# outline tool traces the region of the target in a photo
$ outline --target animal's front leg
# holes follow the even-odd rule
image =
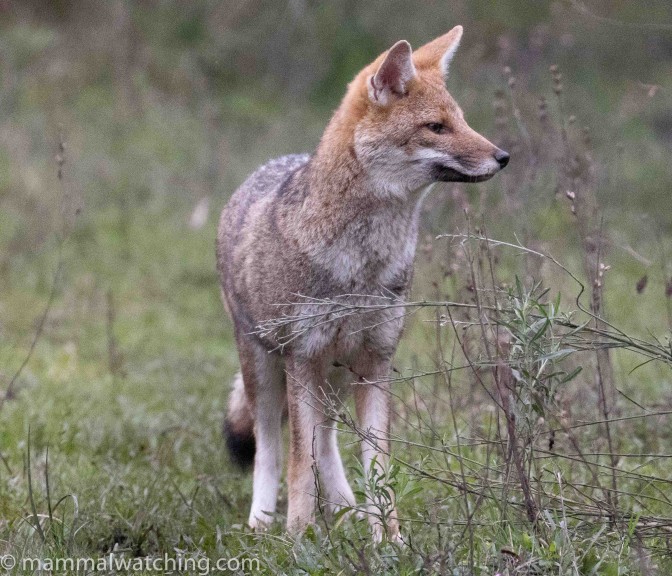
[[[390,444],[389,440],[391,403],[389,378],[390,364],[389,360],[367,357],[365,362],[358,365],[358,372],[361,376],[360,382],[355,387],[355,399],[360,428],[363,434],[362,445],[363,466],[367,479],[371,477],[374,460],[378,475],[383,477],[388,467]],[[372,494],[367,490],[367,507],[374,537],[377,541],[381,541],[385,528],[389,539],[399,540],[399,527],[393,493],[388,487],[379,486],[381,492]]]
[[[286,365],[287,369],[287,384],[290,440],[288,478],[288,497],[287,530],[292,533],[300,533],[315,520],[315,510],[317,490],[317,481],[313,469],[314,458],[313,454],[315,433],[324,417],[319,410],[318,390],[325,377],[325,370],[320,361],[288,357]]]

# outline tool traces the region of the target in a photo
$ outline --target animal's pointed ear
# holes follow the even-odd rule
[[[418,49],[414,54],[414,58],[419,67],[438,66],[445,79],[447,77],[450,63],[458,47],[463,31],[463,27],[458,25],[447,33],[437,38]]]
[[[368,79],[368,92],[370,100],[374,103],[383,106],[387,105],[396,98],[404,96],[407,92],[407,85],[417,74],[413,63],[411,46],[407,41],[403,40],[398,42],[388,50],[382,63],[374,75]]]

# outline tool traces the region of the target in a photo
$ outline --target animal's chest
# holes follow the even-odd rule
[[[307,357],[323,356],[346,363],[364,350],[391,357],[394,353],[403,327],[404,308],[401,300],[380,296],[347,295],[298,306],[294,316],[301,319],[293,326],[296,337],[294,345],[301,355]]]
[[[319,263],[345,291],[371,295],[387,291],[402,292],[410,278],[415,248],[417,227],[404,215],[388,212],[383,212],[355,219],[344,227],[342,233],[324,244],[318,254]]]
[[[325,354],[336,360],[345,361],[365,349],[390,356],[394,353],[403,325],[404,310],[402,302],[411,279],[417,232],[417,218],[415,214],[396,210],[382,210],[375,213],[355,217],[342,228],[340,233],[315,246],[311,258],[315,271],[311,297],[296,311],[298,334],[295,345],[303,355],[311,356]]]

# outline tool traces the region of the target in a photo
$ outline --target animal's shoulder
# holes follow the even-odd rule
[[[307,164],[310,158],[310,154],[293,154],[271,160],[260,167],[248,177],[234,193],[224,209],[220,221],[220,234],[223,238],[228,235],[238,235],[249,213],[257,203],[278,192],[284,182],[295,172]]]
[[[273,159],[260,167],[246,179],[239,189],[236,195],[243,195],[256,197],[260,195],[265,195],[277,189],[287,178],[291,174],[307,164],[310,158],[310,154],[292,154]]]

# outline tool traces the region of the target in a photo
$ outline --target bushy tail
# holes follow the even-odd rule
[[[247,468],[253,463],[255,454],[254,420],[248,404],[243,382],[242,375],[238,373],[228,400],[228,407],[223,430],[228,450],[233,461],[242,468]]]

